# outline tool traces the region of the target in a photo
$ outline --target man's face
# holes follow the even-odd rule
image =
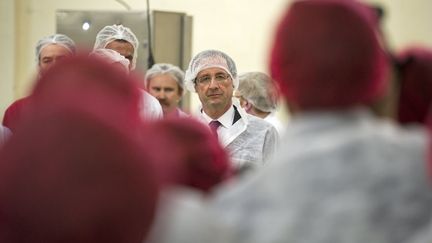
[[[132,62],[134,53],[134,49],[133,45],[126,41],[120,40],[114,40],[106,45],[105,49],[110,49],[116,51],[130,61],[129,68],[130,71],[132,67]]]
[[[176,108],[181,98],[182,91],[175,79],[171,75],[167,74],[160,74],[162,75],[157,75],[152,78],[148,81],[148,92],[156,98],[157,98],[161,105],[163,110],[164,116],[176,110]]]
[[[39,71],[42,73],[46,71],[47,70],[59,60],[65,57],[69,56],[73,55],[72,54],[68,49],[63,46],[56,44],[50,44],[41,49],[39,60]]]
[[[199,72],[195,81],[195,89],[203,106],[204,110],[210,109],[222,111],[224,112],[228,110],[232,103],[232,98],[234,89],[232,80],[228,73],[224,70],[220,68],[209,68],[203,70]]]

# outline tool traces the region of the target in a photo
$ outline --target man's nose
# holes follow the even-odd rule
[[[162,90],[161,90],[158,95],[159,98],[161,99],[165,99],[166,97],[166,95],[164,91]]]
[[[209,88],[219,88],[219,84],[214,77],[212,77],[209,84]]]

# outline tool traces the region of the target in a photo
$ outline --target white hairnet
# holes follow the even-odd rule
[[[277,107],[278,92],[273,82],[269,76],[264,73],[260,72],[250,72],[239,75],[239,86],[236,92],[241,95],[245,99],[258,109],[265,112],[270,112],[274,111]]]
[[[239,83],[237,75],[237,71],[236,66],[233,60],[226,54],[220,51],[216,50],[207,50],[199,53],[192,59],[186,72],[185,77],[185,85],[188,90],[192,92],[196,92],[195,89],[195,80],[199,72],[206,69],[211,68],[220,68],[226,71],[231,77],[233,81],[234,89],[235,91],[237,88]]]
[[[184,90],[184,72],[178,67],[171,64],[165,63],[157,63],[159,64],[154,64],[151,68],[147,70],[145,77],[145,86],[149,85],[148,84],[148,80],[150,80],[154,77],[158,75],[168,74],[169,75],[173,77],[181,88],[182,89]]]
[[[116,51],[109,49],[96,49],[92,51],[89,56],[92,56],[100,58],[105,60],[109,63],[119,63],[125,68],[128,73],[129,69],[129,60]]]
[[[47,46],[47,45],[54,44],[60,45],[64,47],[73,54],[77,53],[76,52],[76,49],[75,44],[73,40],[67,36],[62,34],[56,34],[48,36],[47,36],[39,40],[36,45],[36,49],[35,52],[37,61],[39,64],[40,54],[43,48]]]
[[[139,44],[138,40],[134,33],[128,28],[121,25],[110,25],[106,26],[101,30],[97,33],[95,44],[93,49],[102,49],[106,47],[110,42],[117,40],[123,40],[128,42],[134,47],[134,51],[131,70],[135,69],[136,65],[137,55]]]

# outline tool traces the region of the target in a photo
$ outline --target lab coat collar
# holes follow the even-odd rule
[[[233,106],[222,116],[218,120],[222,125],[218,130],[218,134],[220,142],[221,142],[222,146],[226,147],[228,145],[243,132],[246,130],[249,121],[247,113],[243,110],[235,99],[233,99]],[[200,106],[198,119],[208,125],[213,119],[203,112],[202,108]],[[241,118],[237,122],[233,123],[234,118],[235,114],[235,109],[236,109]],[[225,116],[228,117],[225,121],[225,117],[222,121],[220,119]]]
[[[228,129],[232,127],[233,125],[233,121],[236,113],[236,109],[238,109],[233,107],[235,106],[231,106],[222,116],[217,119],[216,120],[220,122],[222,125],[224,127]],[[215,119],[210,118],[202,109],[201,111],[202,115],[207,124],[208,124]]]

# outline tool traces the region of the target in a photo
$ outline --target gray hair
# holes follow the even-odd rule
[[[274,83],[270,77],[266,74],[261,72],[249,72],[243,74],[239,76],[239,86],[236,92],[239,94],[256,108],[262,111],[266,112],[270,112],[274,111],[277,107],[278,95],[277,89]]]
[[[166,63],[156,63],[158,64],[154,64],[151,68],[147,70],[145,77],[145,84],[146,88],[148,85],[148,81],[152,79],[154,77],[158,75],[168,74],[169,75],[173,77],[176,81],[179,87],[181,88],[182,92],[184,92],[184,72],[178,67],[174,65]]]

